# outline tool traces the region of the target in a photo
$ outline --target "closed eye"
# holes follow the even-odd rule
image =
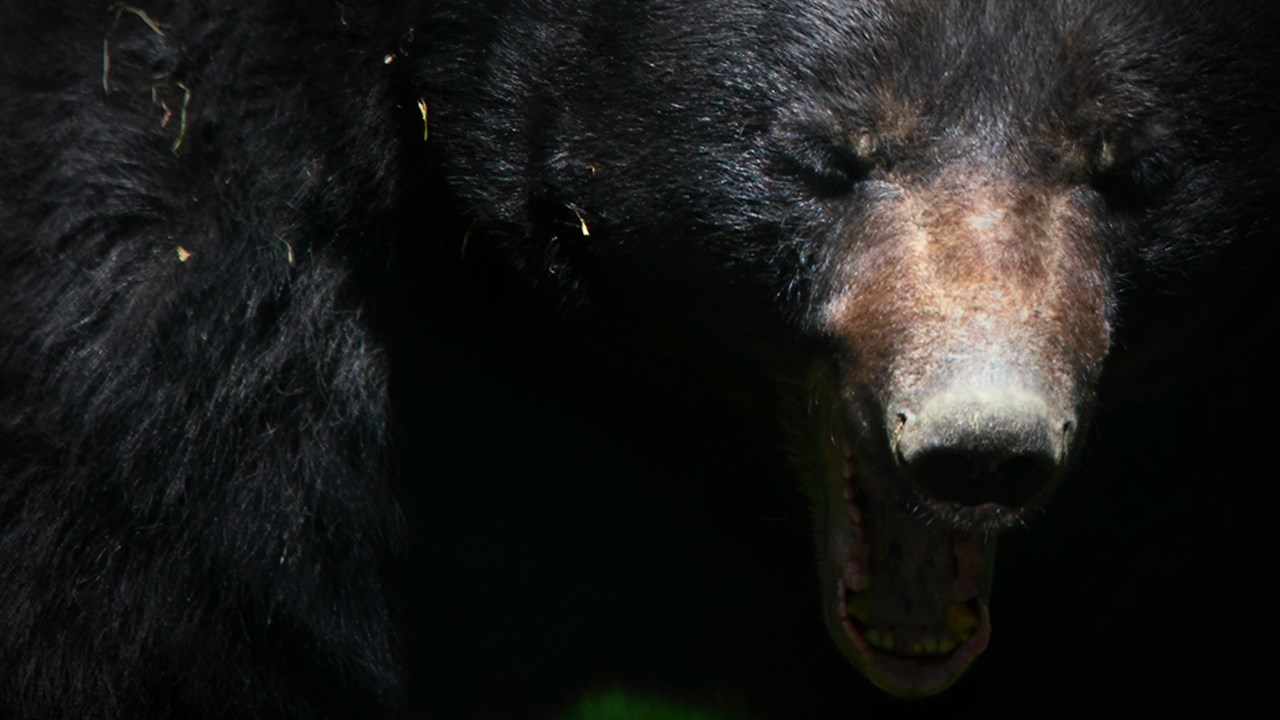
[[[797,134],[784,138],[781,158],[784,171],[801,179],[811,191],[820,197],[828,198],[842,196],[852,191],[857,184],[867,178],[872,166],[868,160],[858,156],[852,148],[842,144],[807,134]]]

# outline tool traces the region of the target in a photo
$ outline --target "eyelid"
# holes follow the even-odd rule
[[[852,145],[811,132],[798,131],[789,134],[783,139],[784,155],[791,171],[800,176],[822,195],[842,194],[849,191],[855,184],[866,177],[871,165],[865,157],[860,156]]]

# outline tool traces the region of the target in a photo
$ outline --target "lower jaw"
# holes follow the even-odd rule
[[[838,645],[856,668],[870,681],[883,690],[901,698],[924,697],[942,692],[955,683],[986,648],[990,638],[991,627],[988,609],[984,602],[976,600],[977,627],[968,640],[949,652],[942,653],[900,654],[894,651],[873,647],[855,621],[843,612],[844,602],[833,597],[827,610],[830,630]],[[843,595],[846,591],[838,581],[837,593]]]

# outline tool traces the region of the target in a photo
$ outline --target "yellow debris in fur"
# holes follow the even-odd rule
[[[192,253],[183,246],[179,245],[176,249],[179,261],[184,263],[190,258]]]
[[[184,141],[187,130],[187,112],[191,97],[190,89],[183,82],[177,82],[173,85],[182,92],[182,99],[179,111],[179,126],[177,135],[171,146],[171,152],[176,155]]]
[[[188,107],[191,99],[191,92],[188,86],[184,82],[158,83],[152,85],[150,89],[152,102],[164,110],[160,122],[162,128],[168,127],[174,116],[174,112],[162,95],[162,91],[177,89],[181,93],[181,99],[178,111],[178,126],[177,135],[171,145],[171,151],[176,155],[184,140],[187,130]]]
[[[588,238],[590,235],[590,230],[586,220],[579,208],[575,205],[569,204],[566,206],[573,211],[580,223],[580,229],[583,236]]]
[[[109,12],[114,11],[115,15],[111,26],[103,39],[102,60],[102,72],[101,79],[104,92],[110,94],[110,39],[119,25],[122,17],[126,12],[138,17],[152,32],[161,37],[165,37],[164,26],[155,20],[143,9],[121,3],[113,5],[108,8]]]

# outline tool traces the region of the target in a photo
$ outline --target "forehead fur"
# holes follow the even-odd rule
[[[1071,3],[1068,11],[1063,3],[923,2],[864,2],[851,4],[812,3],[779,11],[792,17],[784,26],[795,29],[783,51],[787,65],[798,69],[801,82],[818,91],[807,94],[797,112],[853,132],[871,133],[889,141],[917,142],[964,135],[967,141],[1004,146],[1023,142],[1033,129],[1060,135],[1104,124],[1130,123],[1158,112],[1161,97],[1184,80],[1170,71],[1194,75],[1194,69],[1170,60],[1180,52],[1178,35],[1169,30],[1170,3]]]

